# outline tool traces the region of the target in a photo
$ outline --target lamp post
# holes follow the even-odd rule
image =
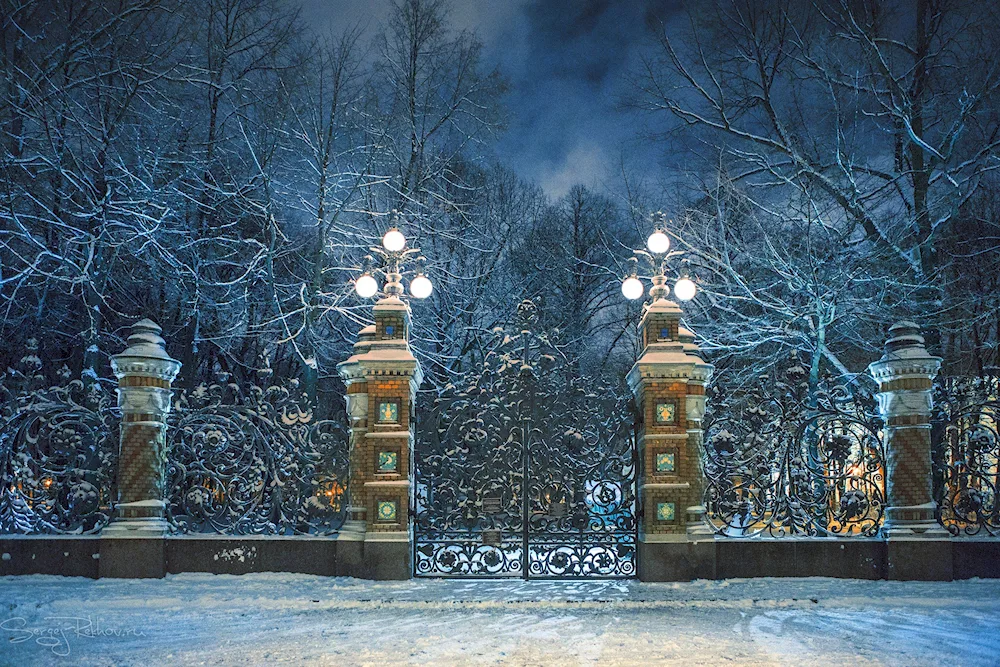
[[[658,211],[651,216],[654,230],[647,239],[647,250],[634,250],[634,270],[622,281],[622,294],[631,301],[642,298],[645,291],[644,279],[649,279],[651,302],[644,306],[639,328],[642,352],[627,377],[640,412],[637,444],[640,463],[639,488],[643,517],[639,527],[640,577],[646,580],[663,579],[664,572],[657,570],[657,563],[677,561],[676,552],[668,543],[699,541],[712,533],[704,523],[702,452],[702,419],[705,409],[705,387],[713,367],[703,360],[694,341],[694,334],[680,323],[682,312],[678,304],[667,298],[671,291],[667,284],[667,261],[682,253],[670,251],[670,239],[665,230],[665,215]],[[691,301],[697,292],[696,284],[682,271],[672,288],[678,301]],[[640,277],[639,268],[642,261],[648,262],[649,273]],[[705,576],[696,567],[687,576]]]
[[[374,274],[381,273],[385,276],[384,292],[386,296],[401,296],[404,292],[402,276],[409,271],[403,271],[404,262],[413,256],[418,265],[414,276],[410,281],[410,293],[415,298],[424,299],[430,296],[434,288],[431,282],[419,267],[419,263],[426,259],[419,255],[420,248],[407,248],[407,239],[397,226],[392,226],[383,236],[381,246],[374,246],[370,248],[373,254],[382,259],[382,266],[367,269],[354,281],[355,291],[361,298],[370,298],[379,292],[379,283]],[[396,219],[397,215],[394,211],[391,218]]]
[[[623,280],[621,288],[623,295],[630,300],[640,299],[644,295],[645,287],[639,274],[640,259],[644,259],[648,262],[651,273],[645,276],[652,284],[650,295],[654,301],[667,297],[670,291],[667,285],[667,261],[672,257],[682,253],[676,252],[670,253],[670,239],[664,230],[666,218],[662,212],[656,212],[650,215],[654,230],[647,239],[647,250],[633,250],[634,256],[629,260],[634,262],[632,273]],[[695,283],[689,278],[686,272],[682,272],[673,289],[675,297],[682,301],[690,301],[695,297],[697,290]]]
[[[416,299],[430,297],[434,286],[420,268],[423,259],[418,248],[408,248],[406,236],[393,225],[383,236],[381,246],[372,247],[366,269],[354,282],[355,292],[364,299],[377,296],[380,290],[379,277],[385,277],[381,293],[372,310],[374,323],[361,329],[351,357],[337,365],[345,384],[350,436],[349,519],[338,534],[338,574],[384,579],[408,578],[411,573],[412,552],[410,523],[412,455],[413,451],[412,414],[422,375],[420,367],[409,346],[411,308],[401,298],[404,293],[403,275],[409,273],[409,292]],[[403,270],[406,263],[414,265],[411,270]],[[394,211],[390,217],[394,223],[398,217]]]

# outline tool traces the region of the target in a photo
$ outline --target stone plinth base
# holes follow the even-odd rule
[[[955,547],[950,539],[932,539],[924,537],[906,538],[890,537],[887,543],[887,578],[894,580],[951,581],[955,578],[954,573]],[[994,553],[994,558],[1000,554],[999,550]]]
[[[242,574],[254,572],[282,572],[388,580],[407,579],[411,576],[411,546],[408,541],[370,540],[341,541],[335,537],[283,536],[228,536],[200,535],[159,537],[51,536],[0,536],[0,575],[47,574],[96,578],[156,578],[184,572],[202,572],[220,574]]]
[[[718,579],[766,577],[824,577],[870,579],[881,579],[886,577],[886,559],[885,542],[877,540],[836,541],[828,540],[759,540],[717,539],[716,540],[639,543],[640,579],[644,581],[688,581],[695,578]]]
[[[99,578],[163,578],[167,572],[166,540],[155,537],[101,537],[99,574]]]
[[[699,541],[691,541],[681,539],[670,541],[638,542],[638,578],[643,581],[689,581],[695,579],[716,579],[716,546],[714,540],[710,539]],[[680,534],[679,538],[686,537]]]
[[[882,529],[882,534],[890,539],[899,538],[919,537],[939,539],[948,539],[950,535],[937,521],[935,517],[935,503],[928,503],[923,505],[915,506],[891,507],[887,508],[885,514],[885,522]]]
[[[351,576],[375,580],[404,580],[412,577],[412,546],[406,533],[371,533],[350,531],[341,533],[337,540],[338,565],[337,572],[338,576]]]
[[[380,580],[400,580],[412,578],[412,546],[406,533],[368,533],[364,543],[364,558],[367,569],[365,578]]]
[[[1000,540],[977,539],[892,539],[849,540],[805,539],[765,540],[722,539],[703,541],[639,542],[639,578],[643,581],[685,581],[697,578],[818,577],[936,581],[973,578],[1000,578]]]
[[[101,533],[102,538],[119,537],[141,537],[145,538],[166,536],[169,532],[169,524],[161,517],[153,516],[149,517],[127,518],[114,518]]]
[[[101,554],[101,538],[94,536],[9,536],[0,536],[0,576],[38,574],[87,577],[95,579],[99,578],[99,562]]]
[[[0,538],[0,575],[49,574],[69,576],[141,578],[188,572],[239,574],[254,572],[284,572],[387,580],[411,577],[411,546],[408,541],[385,539],[344,540],[333,537],[207,536],[154,538],[78,536],[4,536]],[[1000,578],[1000,539],[965,539],[941,540],[927,538],[878,540],[686,540],[638,543],[638,575],[642,581],[684,581],[701,578],[710,579],[769,577],[820,577],[910,580],[945,580],[977,578]]]
[[[285,572],[331,576],[339,574],[337,570],[338,553],[336,541],[332,538],[301,536],[241,536],[197,536],[173,537],[167,539],[167,571],[172,574],[187,572],[204,572],[220,574],[242,574],[254,572]]]

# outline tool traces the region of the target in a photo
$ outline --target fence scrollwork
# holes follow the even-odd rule
[[[174,529],[182,533],[266,534],[331,534],[337,532],[345,519],[349,457],[345,419],[319,419],[294,380],[277,386],[243,388],[223,380],[178,394],[169,422],[167,475],[168,483],[167,517]]]
[[[16,369],[9,369],[0,379],[0,495],[0,533],[45,534],[87,534],[99,532],[110,519],[118,441],[118,413],[113,392],[108,384],[95,378],[88,383],[72,378],[66,365],[55,373],[57,384],[49,386],[44,376],[37,341],[29,339],[26,352]]]
[[[978,377],[940,378],[935,387],[934,416],[932,422],[934,494],[937,505],[937,520],[953,535],[1000,535],[1000,376],[988,375]]]
[[[851,385],[824,378],[810,391],[807,371],[794,355],[776,377],[761,377],[751,386],[731,391],[718,379],[710,390],[709,409],[705,422],[706,507],[709,522],[718,534],[732,537],[841,536],[874,536],[879,532],[885,507],[885,452],[872,389],[863,384],[867,379],[859,376]]]

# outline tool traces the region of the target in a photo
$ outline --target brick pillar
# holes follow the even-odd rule
[[[886,424],[887,476],[887,505],[883,532],[887,537],[937,536],[948,535],[935,521],[935,504],[932,495],[931,458],[931,437],[932,385],[942,360],[927,353],[918,325],[905,321],[892,325],[883,357],[869,366],[869,371],[878,383],[879,410]]]
[[[391,292],[374,306],[375,325],[362,330],[352,356],[337,368],[346,385],[351,434],[351,465],[349,485],[351,518],[337,538],[343,542],[344,574],[396,579],[411,577],[411,541],[410,511],[413,438],[411,416],[416,393],[422,378],[421,369],[409,346],[410,312],[408,307],[395,293]]]
[[[692,333],[679,325],[682,312],[676,303],[666,300],[662,295],[647,306],[639,326],[644,350],[627,377],[640,409],[641,419],[638,442],[640,461],[639,485],[643,516],[639,533],[640,545],[671,542],[682,542],[710,537],[711,531],[704,521],[702,419],[705,409],[705,386],[714,368],[700,357]],[[656,579],[662,577],[650,575],[643,579]]]
[[[117,472],[117,502],[115,516],[101,535],[111,537],[116,535],[141,536],[163,535],[168,528],[164,518],[165,498],[164,480],[166,455],[166,420],[171,404],[171,385],[182,365],[166,353],[164,341],[160,336],[161,328],[149,319],[143,319],[133,326],[126,351],[112,357],[111,364],[118,381],[118,404],[122,411],[119,458]]]
[[[345,383],[346,391],[347,414],[349,422],[350,469],[347,493],[348,505],[348,519],[340,530],[339,540],[363,540],[366,529],[366,506],[363,483],[353,484],[355,478],[362,474],[360,458],[363,454],[368,430],[368,417],[369,401],[367,379],[358,359],[369,351],[371,342],[375,336],[376,327],[372,325],[363,328],[360,332],[351,357],[339,365],[338,369]]]

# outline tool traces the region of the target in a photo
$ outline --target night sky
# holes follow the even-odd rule
[[[630,169],[644,169],[644,162],[663,160],[664,156],[647,148],[641,137],[645,119],[620,107],[628,88],[623,77],[638,61],[640,50],[650,35],[650,27],[675,16],[679,0],[451,0],[453,27],[474,30],[484,44],[487,63],[499,65],[512,84],[505,102],[511,114],[509,128],[496,144],[497,159],[542,186],[548,195],[559,198],[576,182],[599,189],[614,186],[623,154]],[[360,24],[373,34],[390,7],[389,0],[303,0],[304,15],[311,25],[333,27]]]

